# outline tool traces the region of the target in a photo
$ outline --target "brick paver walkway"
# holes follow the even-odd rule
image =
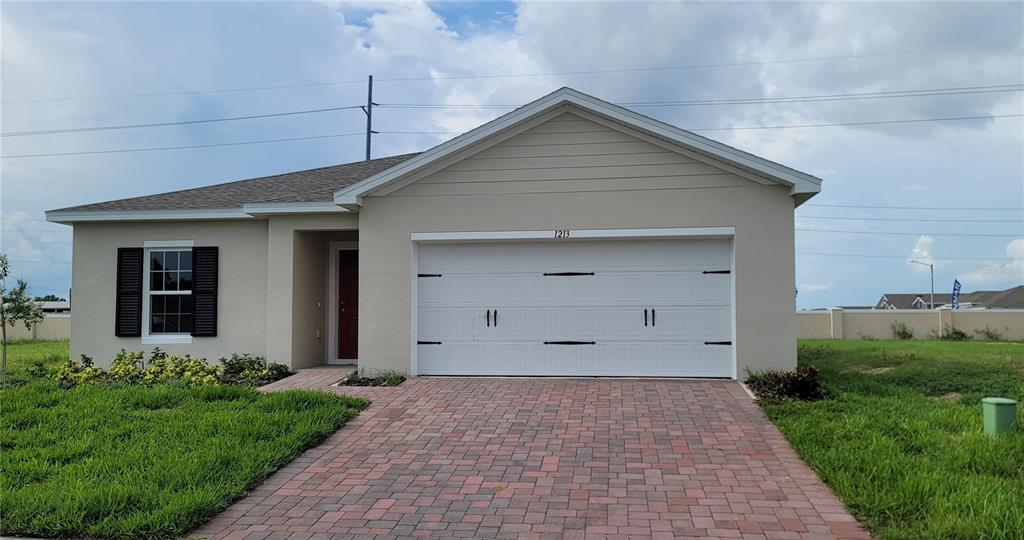
[[[344,388],[343,392],[373,399],[373,405],[320,446],[305,453],[198,531],[201,536],[241,538],[324,538],[380,536],[588,538],[635,537],[691,537],[804,539],[868,537],[836,498],[804,463],[736,382],[675,380],[416,378],[394,388]],[[312,386],[340,393],[323,370],[311,370],[271,385],[268,390]]]

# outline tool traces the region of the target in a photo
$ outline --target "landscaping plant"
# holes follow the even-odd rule
[[[912,340],[914,336],[914,330],[901,321],[894,321],[891,326],[892,332],[895,338],[899,340]]]
[[[354,370],[347,375],[341,382],[342,385],[357,386],[397,386],[406,380],[405,376],[398,372],[390,370],[385,370],[376,372],[370,374],[362,370]]]
[[[818,400],[823,398],[819,371],[812,365],[800,367],[791,371],[769,371],[749,372],[748,377],[744,382],[759,399],[776,400],[796,399],[809,401]]]
[[[0,253],[0,349],[0,388],[6,384],[7,374],[7,356],[8,352],[7,327],[21,322],[27,330],[44,319],[41,305],[30,297],[28,293],[28,283],[18,278],[16,286],[10,289],[7,288],[6,281],[9,276],[9,261],[6,253]]]

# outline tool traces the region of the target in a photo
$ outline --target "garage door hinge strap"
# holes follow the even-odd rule
[[[443,343],[440,341],[417,341],[418,346],[419,345],[439,345]]]
[[[557,272],[553,273],[544,273],[543,276],[592,276],[596,274],[593,272]]]
[[[704,345],[732,345],[732,341],[706,341],[705,340]]]
[[[421,273],[416,276],[418,277],[442,277],[442,274],[425,274]]]
[[[597,343],[594,341],[545,341],[544,344],[547,345],[594,345]]]
[[[731,270],[706,270],[701,273],[704,274],[731,274]]]

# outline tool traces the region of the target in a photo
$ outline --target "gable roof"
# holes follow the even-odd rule
[[[351,163],[324,167],[157,194],[63,208],[47,212],[47,220],[58,222],[69,222],[94,219],[110,220],[116,213],[130,219],[145,215],[176,215],[183,219],[194,219],[198,216],[229,218],[234,217],[241,218],[250,217],[254,214],[273,213],[275,209],[293,208],[297,211],[310,212],[345,211],[332,203],[334,192],[409,159],[417,154],[413,153]]]
[[[448,158],[457,158],[483,149],[521,132],[546,119],[565,112],[581,112],[591,114],[620,128],[634,131],[696,154],[721,167],[763,184],[775,183],[789,187],[798,205],[820,191],[821,179],[640,114],[567,87],[563,88],[508,113],[364,180],[338,190],[334,196],[334,203],[356,211],[365,197],[414,180],[416,174],[436,167]]]
[[[876,305],[876,308],[887,308],[891,307],[897,309],[913,309],[915,304],[923,302],[927,307],[929,294],[901,293],[887,293],[882,296]],[[937,304],[940,297],[936,295]]]

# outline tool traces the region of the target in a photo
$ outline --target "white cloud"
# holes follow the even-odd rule
[[[907,263],[919,270],[927,271],[926,267],[920,264],[916,264],[914,261],[926,264],[935,264],[935,260],[931,257],[935,242],[934,237],[925,235],[921,235],[917,240],[911,251],[910,255],[907,258]]]

